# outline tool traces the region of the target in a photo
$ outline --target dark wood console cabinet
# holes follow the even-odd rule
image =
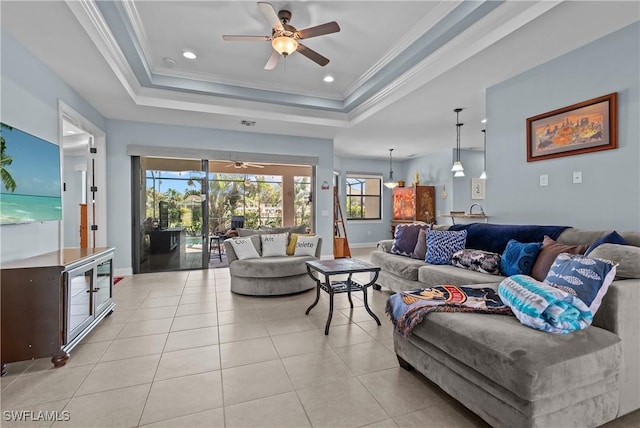
[[[6,374],[6,363],[50,356],[55,367],[62,367],[69,358],[69,352],[106,316],[113,312],[115,305],[112,297],[114,248],[99,248],[91,249],[69,248],[2,265],[1,276],[1,349],[2,375]]]

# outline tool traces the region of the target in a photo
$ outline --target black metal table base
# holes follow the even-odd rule
[[[321,289],[329,294],[329,312],[325,328],[325,335],[328,335],[329,330],[333,314],[334,304],[334,294],[347,293],[351,308],[354,307],[351,295],[351,291],[362,291],[363,295],[364,307],[371,317],[375,320],[378,325],[382,324],[376,315],[370,309],[368,303],[367,288],[373,285],[377,279],[379,271],[375,271],[372,280],[366,284],[360,284],[352,279],[352,273],[349,273],[346,281],[337,281],[331,282],[330,278],[331,274],[324,274],[324,282],[313,274],[311,269],[307,264],[307,271],[309,275],[317,283],[315,300],[307,309],[304,315],[308,315],[311,310],[319,303]]]

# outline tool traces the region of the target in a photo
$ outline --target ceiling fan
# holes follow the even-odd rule
[[[230,161],[230,162],[226,167],[242,168],[245,169],[249,167],[260,168],[264,168],[264,166],[262,165],[248,162],[238,161]]]
[[[272,28],[271,36],[224,35],[223,38],[226,41],[271,41],[273,49],[272,53],[263,69],[272,70],[277,64],[280,56],[287,56],[294,52],[298,52],[315,62],[321,66],[325,66],[329,63],[329,59],[323,56],[299,42],[299,40],[310,38],[333,33],[341,31],[339,25],[334,21],[305,29],[299,30],[289,24],[292,15],[290,11],[286,10],[281,10],[276,14],[275,10],[271,4],[266,2],[257,2],[258,6]]]

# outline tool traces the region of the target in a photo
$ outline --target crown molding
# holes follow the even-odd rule
[[[214,114],[225,116],[237,116],[304,124],[324,126],[336,128],[346,128],[350,126],[347,113],[333,112],[303,108],[277,105],[255,101],[248,101],[229,98],[152,88],[142,88],[134,100],[137,105]]]
[[[511,33],[557,6],[561,1],[531,2],[505,2],[492,13],[484,17],[465,30],[448,43],[434,52],[409,70],[362,103],[350,112],[350,122],[354,124],[358,123],[402,98],[505,37]]]
[[[127,93],[134,99],[141,87],[123,52],[121,50],[102,14],[93,0],[65,0],[66,4],[96,47],[123,86]]]
[[[407,46],[410,46],[435,26],[439,22],[456,8],[463,0],[451,0],[453,1],[441,2],[427,15],[419,21],[400,39],[371,67],[350,85],[343,94],[343,98],[346,98],[371,79],[375,78],[375,75],[407,49]]]

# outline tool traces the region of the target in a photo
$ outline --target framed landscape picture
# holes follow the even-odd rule
[[[617,92],[532,117],[527,119],[527,162],[592,152],[617,148]]]

